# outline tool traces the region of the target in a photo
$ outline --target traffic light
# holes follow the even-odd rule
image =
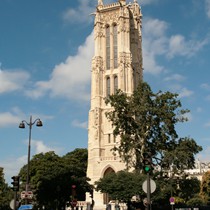
[[[10,178],[14,179],[12,180],[14,181],[10,183],[14,186],[12,188],[13,190],[14,191],[19,191],[19,181],[20,177],[18,176],[14,176]]]
[[[153,168],[152,159],[151,153],[147,152],[149,153],[146,152],[144,153],[143,154],[143,169],[145,173],[150,173],[151,172]]]

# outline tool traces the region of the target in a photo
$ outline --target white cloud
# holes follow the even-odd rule
[[[74,120],[72,123],[73,126],[86,129],[88,128],[88,122],[87,121],[83,122],[79,122],[78,120]]]
[[[205,0],[205,7],[207,16],[210,20],[210,0]]]
[[[12,107],[9,112],[4,112],[0,113],[0,128],[3,127],[8,127],[13,126],[13,125],[17,127],[22,120],[27,120],[25,121],[29,122],[28,116],[26,116],[26,114],[17,107]],[[34,120],[38,118],[40,118],[42,120],[51,120],[55,117],[48,115],[44,115],[40,114],[32,113],[33,119]]]
[[[159,39],[160,37],[165,36],[165,33],[168,27],[168,24],[164,21],[158,20],[160,19],[145,18],[143,21],[143,31],[145,34],[145,38],[147,38],[146,34],[147,35],[148,35],[151,40],[151,37]]]
[[[62,97],[70,99],[79,100],[89,100],[89,91],[91,71],[91,60],[93,56],[94,43],[93,40],[93,32],[87,38],[83,46],[79,46],[77,55],[73,56],[69,56],[64,63],[58,64],[54,69],[52,73],[49,81],[38,81],[33,89],[26,92],[27,95],[33,98],[38,98],[45,95],[48,91],[52,97]]]
[[[179,74],[174,74],[170,76],[169,76],[163,79],[166,81],[176,81],[180,82],[185,80],[185,77]]]
[[[143,46],[143,64],[145,71],[146,72],[154,74],[157,74],[163,71],[164,71],[164,67],[157,64],[156,57],[158,55],[164,55],[166,52],[167,43],[167,39],[165,35],[164,35],[168,26],[166,22],[158,20],[158,19],[145,18],[143,21],[143,42],[142,40]]]
[[[27,156],[26,155],[18,158],[16,157],[10,157],[7,159],[1,160],[0,162],[0,166],[4,168],[4,172],[5,176],[4,176],[7,183],[10,184],[11,180],[11,177],[15,175],[18,175],[20,168],[22,168],[27,162],[26,163],[27,159]]]
[[[202,47],[208,43],[208,38],[205,39],[200,41],[195,40],[191,40],[187,41],[186,40],[184,36],[177,34],[179,35],[174,35],[170,37],[169,42],[169,47],[168,52],[167,54],[169,58],[173,58],[175,56],[183,56],[190,57],[196,54]]]
[[[195,40],[191,39],[187,40],[183,35],[178,34],[170,36],[167,36],[168,24],[167,22],[156,19],[148,18],[143,18],[143,41],[142,39],[143,46],[143,65],[146,73],[158,74],[166,71],[164,67],[159,64],[157,60],[159,56],[163,56],[171,59],[177,56],[184,56],[189,58],[194,55],[206,45],[209,43],[209,38],[208,36],[202,40]]]
[[[17,116],[9,112],[4,112],[6,113],[0,113],[0,127],[5,127],[13,125],[18,125],[20,121],[20,118]]]
[[[149,52],[144,48],[143,61],[143,66],[145,71],[144,71],[145,73],[158,74],[164,71],[164,67],[157,64],[155,57],[155,55]]]
[[[172,92],[177,93],[178,93],[178,98],[184,98],[192,96],[194,93],[193,91],[188,89],[181,84],[186,78],[179,74],[174,74],[172,75],[165,78],[164,77],[164,81],[166,81],[168,85],[168,87]]]
[[[28,73],[23,71],[15,71],[1,70],[0,68],[0,94],[3,93],[10,92],[22,89],[30,77]]]
[[[9,157],[8,159],[0,160],[0,166],[4,168],[5,178],[7,183],[10,183],[11,181],[11,177],[15,175],[18,175],[19,171],[23,166],[27,164],[28,158],[27,154],[22,156],[17,158],[18,157]],[[32,140],[31,142],[32,146],[33,154],[45,153],[51,151],[55,151],[56,155],[57,153],[62,150],[59,148],[54,148],[46,146],[42,141],[38,141]],[[26,140],[25,143],[28,144],[28,140]]]
[[[190,96],[194,94],[194,92],[190,90],[189,90],[186,88],[182,88],[179,93],[179,98],[189,97]]]
[[[206,90],[209,91],[210,91],[210,85],[206,83],[202,83],[204,84],[201,84],[201,88]]]
[[[57,151],[60,149],[56,148],[49,147],[42,142],[43,141],[32,140],[32,142],[31,142],[33,146],[35,153],[35,154],[44,153],[51,151]]]
[[[93,1],[87,0],[78,0],[79,4],[79,5],[76,9],[70,8],[63,13],[63,19],[66,21],[73,23],[77,23],[85,22],[87,23],[88,18],[90,23],[92,19],[89,15],[95,11],[96,1],[94,6]],[[79,13],[79,18],[78,16]]]

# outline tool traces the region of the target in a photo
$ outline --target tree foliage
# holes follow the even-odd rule
[[[205,204],[203,199],[199,196],[195,197],[194,197],[188,200],[186,203],[188,206],[197,207],[201,206]]]
[[[127,169],[132,167],[138,171],[142,169],[143,152],[150,152],[155,162],[162,167],[169,167],[169,165],[176,164],[177,169],[181,169],[192,168],[194,165],[194,155],[203,149],[195,143],[197,142],[190,138],[183,138],[179,139],[175,127],[178,123],[187,121],[186,114],[190,111],[186,109],[181,109],[181,102],[177,99],[178,95],[170,92],[161,92],[153,93],[149,85],[145,82],[141,82],[133,94],[129,96],[120,90],[115,94],[106,99],[106,103],[111,105],[113,109],[106,113],[108,119],[111,121],[114,128],[114,136],[120,136],[120,140],[119,145],[114,148],[113,150],[118,152],[123,161],[126,163]],[[174,164],[174,160],[178,160],[179,158],[181,159]],[[183,151],[189,151],[185,155]],[[184,154],[184,158],[181,158],[181,154]]]
[[[142,189],[142,184],[145,179],[145,176],[143,175],[138,174],[125,171],[118,171],[120,172],[107,174],[106,176],[95,183],[97,185],[96,189],[97,191],[101,191],[103,193],[108,193],[110,198],[109,199],[122,201],[128,203],[134,195],[143,195],[144,193]]]
[[[162,206],[169,205],[169,198],[172,196],[176,198],[176,204],[181,204],[185,205],[189,200],[189,204],[195,202],[195,200],[199,200],[199,204],[202,200],[199,196],[200,186],[200,181],[195,178],[190,179],[184,176],[178,178],[176,177],[166,177],[155,175],[157,176],[152,177],[156,184],[156,189],[151,195],[153,206]],[[147,197],[146,193],[142,189],[142,184],[146,179],[146,175],[137,173],[134,172],[120,171],[116,173],[111,173],[102,178],[97,182],[95,183],[97,187],[96,188],[97,191],[101,191],[103,193],[108,193],[110,199],[115,200],[122,201],[129,204],[133,196],[138,195],[141,206],[143,199]]]
[[[13,194],[12,190],[9,187],[5,182],[4,177],[3,168],[0,168],[0,210],[9,210],[10,208],[10,206],[9,206],[11,199],[12,201]]]
[[[47,208],[52,208],[52,209],[64,207],[66,201],[70,201],[70,197],[72,194],[72,185],[76,186],[77,198],[79,200],[84,200],[85,192],[90,190],[90,186],[87,182],[86,174],[87,162],[87,149],[77,149],[61,157],[60,157],[53,152],[41,153],[34,156],[30,162],[30,183],[31,189],[35,195],[35,199],[34,201],[38,207],[44,206]],[[20,173],[22,184],[23,191],[25,187],[26,173],[26,166],[21,169]]]
[[[202,150],[202,147],[197,145],[197,144],[194,140],[194,139],[188,137],[182,138],[181,138],[176,141],[175,144],[174,149],[166,152],[162,162],[167,163],[167,166],[173,165],[174,172],[178,173],[182,173],[185,170],[194,168],[195,160],[194,155],[198,153]]]
[[[200,191],[200,185],[201,185],[200,181],[196,178],[194,178],[182,177],[182,178],[178,180],[177,185],[178,189],[177,190],[177,196],[178,196],[184,199],[185,201],[186,202],[193,198],[198,196]]]
[[[206,202],[204,203],[210,204],[210,171],[206,171],[208,172],[204,173],[202,177],[201,188],[200,194],[203,199]]]

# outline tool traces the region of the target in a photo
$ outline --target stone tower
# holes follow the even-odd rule
[[[113,156],[112,148],[121,140],[117,138],[114,138],[112,125],[106,118],[105,113],[111,109],[110,105],[106,105],[104,99],[110,95],[115,93],[117,89],[120,89],[126,93],[131,94],[142,78],[142,50],[141,21],[142,16],[140,8],[136,0],[131,3],[127,4],[125,0],[119,0],[105,6],[103,0],[98,0],[98,3],[95,14],[94,31],[95,52],[92,61],[91,103],[89,114],[88,141],[88,164],[87,175],[91,180],[91,184],[98,180],[108,173],[125,169],[125,164],[121,161],[117,154]],[[94,192],[95,209],[98,209],[108,202],[107,195],[104,195],[98,192]]]

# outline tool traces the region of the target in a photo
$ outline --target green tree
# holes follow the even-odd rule
[[[4,168],[0,168],[0,210],[10,210],[10,205],[9,207],[10,201],[11,201],[13,197],[13,193],[9,186],[5,183],[3,169]]]
[[[145,194],[142,189],[142,184],[145,179],[145,175],[142,175],[125,171],[120,171],[116,173],[112,173],[108,174],[95,183],[97,187],[96,186],[96,190],[101,192],[104,193],[108,193],[110,199],[115,200],[121,201],[126,203],[130,202],[132,197],[136,195],[139,195],[140,197],[145,196]]]
[[[72,193],[72,185],[76,185],[77,198],[80,199],[84,198],[86,190],[89,186],[87,182],[86,174],[87,154],[87,149],[77,149],[74,151],[69,153],[63,157],[60,157],[53,152],[41,153],[34,156],[30,162],[30,185],[35,195],[35,204],[39,207],[45,206],[46,208],[57,209],[64,207],[66,201],[69,201]],[[23,190],[25,186],[26,169],[25,165],[20,172],[21,179],[23,182]]]
[[[189,178],[185,176],[182,176],[178,177],[154,177],[155,180],[157,185],[157,189],[153,196],[153,202],[162,205],[164,205],[164,203],[169,203],[169,197],[174,196],[172,197],[176,197],[176,205],[178,202],[185,204],[190,200],[195,197],[195,199],[198,195],[200,191],[200,181],[196,178]]]
[[[30,186],[35,195],[36,204],[47,207],[54,207],[58,205],[59,205],[58,200],[62,202],[61,198],[62,194],[62,190],[60,187],[60,182],[62,178],[61,176],[64,172],[64,169],[62,161],[60,157],[53,152],[48,152],[44,154],[42,153],[38,154],[33,157],[30,162]],[[23,182],[23,190],[25,186],[26,176],[26,171],[27,165],[21,169],[20,173],[21,179]]]
[[[195,178],[189,179],[186,177],[179,177],[179,179],[174,177],[170,177],[159,176],[160,172],[153,175],[153,179],[156,184],[156,190],[151,194],[151,198],[153,205],[154,209],[159,208],[169,205],[169,199],[171,196],[175,197],[176,204],[181,204],[186,205],[188,202],[192,204],[197,200],[199,203],[203,203],[202,198],[198,196],[200,189],[200,181]],[[115,200],[122,201],[130,205],[131,203],[131,199],[134,195],[138,195],[140,199],[139,205],[142,205],[142,200],[147,196],[145,192],[143,192],[142,187],[143,182],[146,180],[146,175],[134,172],[120,171],[116,173],[111,173],[102,178],[96,182],[96,190],[108,194],[110,199]]]
[[[174,145],[174,148],[175,149],[166,151],[163,160],[164,163],[167,163],[166,166],[169,167],[169,165],[172,165],[173,171],[175,173],[182,173],[187,169],[194,168],[194,166],[195,160],[194,155],[198,153],[202,150],[202,147],[198,145],[197,144],[192,138],[186,137],[185,138],[181,138],[176,141]]]
[[[210,203],[210,171],[207,171],[207,172],[203,174],[202,178],[201,187],[200,194],[205,203],[209,205]]]
[[[204,205],[204,202],[202,198],[198,195],[188,200],[186,203],[188,206],[197,207]]]
[[[194,165],[194,155],[198,152],[202,150],[202,148],[196,144],[195,140],[189,138],[179,139],[175,127],[178,123],[187,121],[186,114],[190,111],[186,109],[181,109],[181,102],[177,99],[178,95],[168,92],[164,93],[160,91],[156,93],[153,93],[149,85],[145,82],[141,82],[133,94],[129,96],[120,90],[115,94],[106,99],[106,103],[111,105],[113,109],[109,112],[106,113],[107,117],[112,123],[114,130],[113,132],[115,136],[120,136],[120,144],[112,149],[117,151],[122,159],[126,164],[127,168],[132,167],[138,171],[142,169],[143,152],[150,152],[155,162],[162,167],[170,168],[168,167],[173,164],[174,158],[177,159],[181,157],[177,154],[179,150],[183,150],[188,151],[187,159],[180,159],[180,161],[176,163],[177,169],[188,168],[192,168]],[[174,157],[169,158],[172,153]],[[173,153],[173,151],[177,151],[177,153]]]
[[[67,169],[72,174],[71,178],[71,185],[76,185],[77,192],[77,196],[79,200],[85,200],[85,192],[89,192],[92,190],[92,186],[88,184],[89,178],[86,177],[87,165],[88,153],[87,149],[83,149],[79,148],[81,149],[76,149],[73,151],[69,153],[68,153],[62,158]]]
[[[177,184],[178,188],[178,193],[177,195],[185,200],[185,202],[186,202],[193,198],[193,197],[197,197],[198,193],[199,195],[200,189],[200,185],[201,185],[200,181],[196,178],[191,178],[185,177],[183,178],[179,180],[178,180]]]

